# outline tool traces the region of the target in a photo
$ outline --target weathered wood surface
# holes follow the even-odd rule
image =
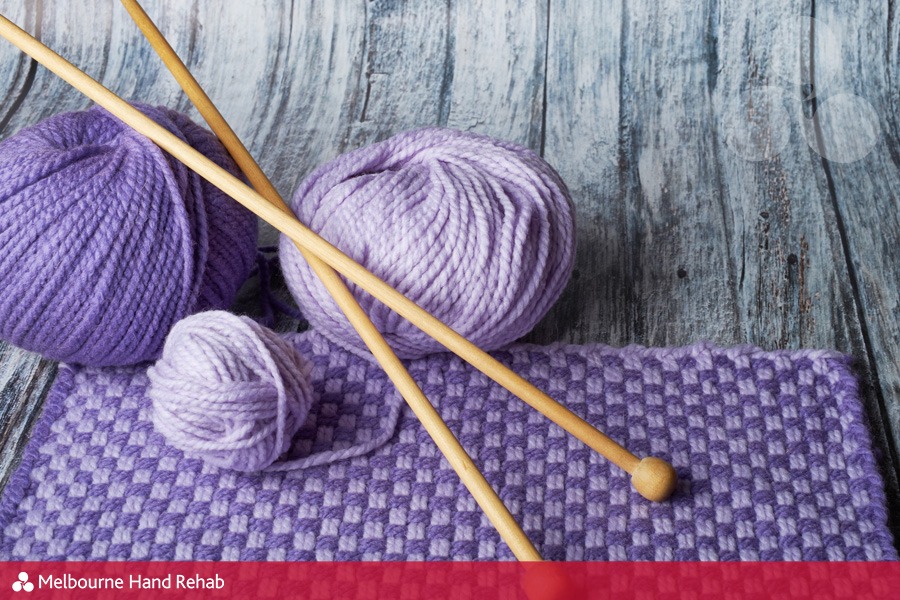
[[[750,343],[767,348],[835,348],[856,357],[890,499],[896,538],[900,521],[897,450],[900,433],[900,151],[897,112],[900,106],[900,19],[889,3],[710,2],[687,9],[673,1],[590,2],[586,0],[502,1],[241,2],[149,0],[144,5],[285,195],[315,166],[340,153],[413,126],[440,125],[482,132],[530,145],[556,166],[569,184],[579,210],[577,273],[559,304],[528,339],[535,341],[605,342],[610,344],[681,345],[704,339],[723,345]],[[0,0],[0,10],[120,94],[143,102],[164,104],[197,116],[120,7],[99,1],[25,3]],[[82,97],[4,43],[0,43],[0,136],[5,137],[49,115],[88,106]],[[15,463],[55,371],[52,364],[7,346],[0,351],[0,484]]]

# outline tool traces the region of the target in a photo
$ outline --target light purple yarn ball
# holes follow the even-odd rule
[[[317,169],[301,184],[290,204],[299,219],[367,268],[480,347],[495,350],[521,337],[535,326],[561,294],[572,271],[575,251],[574,209],[563,181],[543,159],[527,148],[483,136],[447,129],[423,129],[402,133],[380,143],[342,155]],[[311,325],[340,345],[360,353],[366,347],[292,243],[283,235],[280,244],[281,262],[288,286]],[[443,350],[443,346],[352,284],[350,289],[400,358],[415,358]]]
[[[292,345],[251,319],[219,310],[193,315],[176,324],[167,338],[161,358],[148,370],[153,426],[174,446],[213,465],[234,470],[253,472],[268,467],[290,448],[292,438],[307,418],[313,397],[309,376],[311,367]]]
[[[255,217],[148,140],[100,108],[59,114],[0,142],[0,338],[53,359],[95,366],[135,364],[158,356],[169,329],[184,316],[204,309],[228,307],[254,264],[257,225]],[[146,114],[233,174],[238,170],[216,138],[183,115],[168,109],[138,106]]]

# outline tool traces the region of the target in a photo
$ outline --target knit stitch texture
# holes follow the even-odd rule
[[[627,476],[457,358],[442,354],[410,362],[409,369],[547,559],[596,560],[882,560],[898,558],[886,525],[885,498],[848,357],[826,351],[763,351],[750,347],[724,349],[704,344],[674,349],[518,345],[494,355],[637,454],[670,458],[681,480],[672,502],[649,504],[630,487]],[[287,473],[245,474],[210,466],[166,444],[152,426],[145,370],[134,367],[104,370],[63,366],[22,462],[0,499],[0,559],[194,559],[199,560],[512,559],[511,554],[409,410],[404,408],[391,440],[368,455]],[[293,457],[361,445],[383,433],[400,399],[378,366],[332,344],[317,333],[289,336],[311,363],[315,398],[310,417],[294,441]]]

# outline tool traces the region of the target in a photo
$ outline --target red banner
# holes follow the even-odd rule
[[[144,598],[158,600],[185,598],[257,598],[317,600],[336,598],[343,600],[463,600],[487,598],[505,600],[610,599],[808,599],[877,599],[900,598],[900,563],[510,563],[485,562],[401,563],[357,563],[119,562],[44,562],[12,563],[0,563],[0,588],[6,586],[5,598]]]

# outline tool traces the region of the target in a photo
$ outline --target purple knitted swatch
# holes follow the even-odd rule
[[[824,351],[763,351],[749,347],[724,349],[703,344],[677,349],[518,345],[494,355],[636,453],[671,459],[682,481],[672,502],[651,504],[632,491],[626,475],[453,356],[438,355],[408,363],[411,371],[546,559],[589,560],[881,560],[898,558],[886,525],[885,498],[848,357]],[[208,466],[165,444],[150,422],[146,372],[139,368],[97,369],[63,367],[22,462],[0,499],[0,559],[230,559],[253,560],[374,559],[511,559],[511,554],[407,408],[390,442],[366,456],[286,473],[244,474]],[[314,406],[291,451],[294,457],[365,443],[381,433],[399,399],[379,367],[332,344],[317,333],[290,337],[313,365]]]

